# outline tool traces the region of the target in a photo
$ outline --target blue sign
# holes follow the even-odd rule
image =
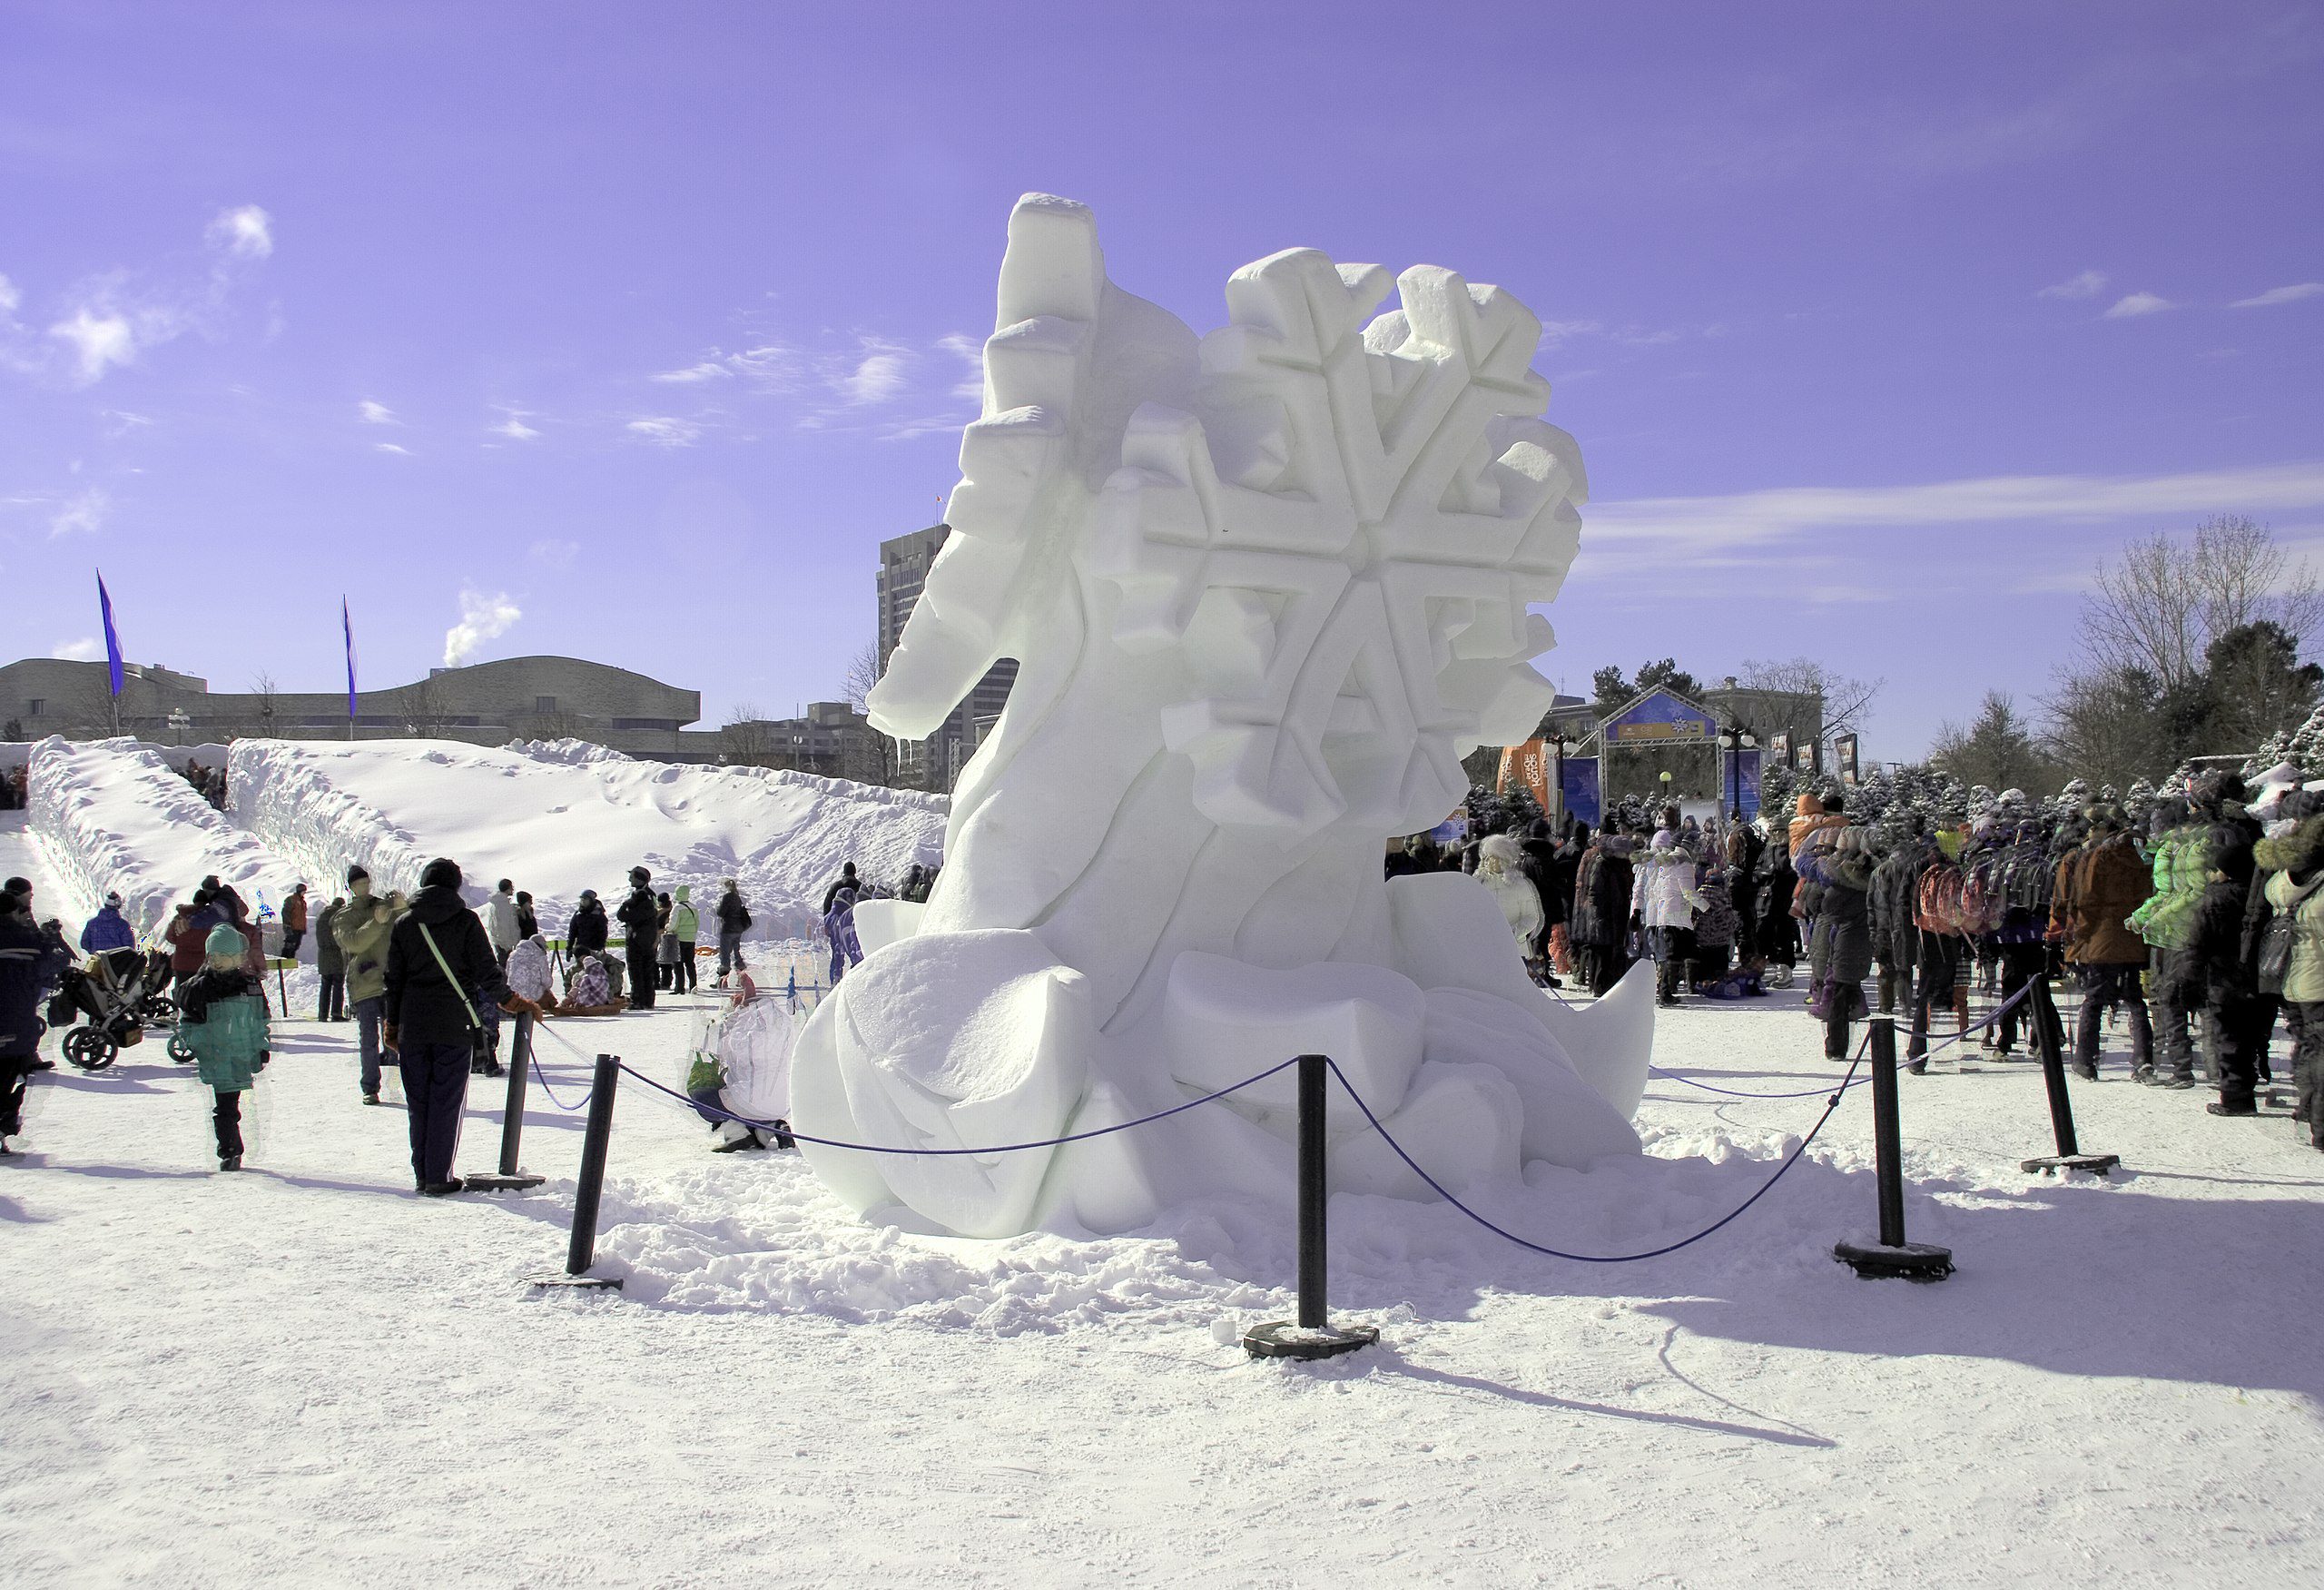
[[[1665,690],[1653,690],[1606,722],[1603,732],[1609,747],[1632,748],[1662,746],[1714,744],[1722,726],[1706,713]]]
[[[1738,805],[1743,820],[1757,818],[1761,808],[1761,782],[1762,753],[1755,748],[1729,753],[1728,782],[1725,793],[1731,808]]]
[[[1561,773],[1561,799],[1565,814],[1589,825],[1595,830],[1602,825],[1602,805],[1599,759],[1595,757],[1568,757],[1563,758]]]

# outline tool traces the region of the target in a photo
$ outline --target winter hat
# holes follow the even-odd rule
[[[104,905],[118,908],[123,904],[123,896],[116,891],[108,893],[104,898]]]
[[[731,890],[737,888],[737,880],[732,876],[722,879],[722,887]]]
[[[240,966],[248,945],[241,934],[230,925],[221,924],[212,930],[205,941],[204,953],[212,964]]]
[[[651,883],[651,872],[642,864],[632,868],[628,874],[629,881],[635,885],[642,885]]]
[[[1655,833],[1651,841],[1651,849],[1659,852],[1673,850],[1677,844],[1677,835],[1671,829],[1664,828]]]
[[[598,897],[596,892],[592,889],[584,889],[578,897],[581,902],[596,902]]]
[[[421,874],[420,884],[422,888],[446,887],[457,890],[460,886],[462,876],[458,864],[448,858],[438,858],[430,862]]]
[[[690,885],[684,884],[680,884],[675,887],[675,895],[677,902],[682,904],[690,902]]]
[[[350,886],[359,881],[368,881],[370,875],[366,868],[359,864],[350,864],[347,870],[346,882]]]

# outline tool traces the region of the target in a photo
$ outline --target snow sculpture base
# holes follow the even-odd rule
[[[1162,1112],[1308,1052],[1328,1053],[1398,1141],[1447,1187],[1640,1151],[1632,1127],[1652,1037],[1652,998],[1636,976],[1590,1009],[1559,1008],[1526,977],[1507,916],[1482,884],[1457,874],[1383,880],[1384,840],[1434,825],[1466,795],[1463,754],[1530,735],[1553,695],[1528,661],[1553,642],[1530,605],[1552,599],[1576,551],[1585,476],[1572,439],[1539,420],[1549,389],[1530,369],[1540,323],[1510,295],[1430,266],[1390,274],[1295,249],[1245,267],[1226,285],[1230,325],[1205,338],[1108,281],[1086,208],[1031,194],[1011,213],[981,416],[965,432],[947,543],[870,706],[877,726],[903,738],[926,736],[1000,657],[1020,665],[1006,711],[961,777],[948,824],[947,864],[925,909],[869,909],[857,926],[867,957],[806,1022],[794,1053],[793,1121],[804,1133],[923,1151],[1039,1143]],[[1199,1193],[1289,1194],[1294,1083],[1288,1071],[1214,1103],[1120,1133],[1005,1153],[876,1154],[807,1145],[809,1163],[853,1208],[922,1230],[998,1237],[1048,1224],[1119,1231]],[[1327,1111],[1334,1187],[1408,1198],[1433,1197],[1340,1091]]]

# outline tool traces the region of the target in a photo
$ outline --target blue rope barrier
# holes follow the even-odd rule
[[[562,1111],[576,1112],[586,1108],[594,1092],[594,1085],[576,1103],[567,1104],[557,1099],[534,1052],[527,1054],[533,1075],[552,1104]],[[589,1058],[567,1040],[549,1030],[544,1022],[535,1022],[535,1032],[547,1032],[577,1056],[585,1060]]]
[[[1149,1124],[1227,1096],[1297,1065],[1295,1057],[1268,1070],[1192,1101],[1128,1121],[1052,1139],[980,1148],[907,1148],[872,1145],[823,1138],[802,1132],[790,1125],[750,1119],[701,1101],[651,1079],[624,1062],[620,1068],[646,1087],[679,1101],[689,1108],[704,1111],[756,1131],[779,1131],[797,1141],[820,1146],[876,1154],[917,1157],[982,1156],[1055,1147],[1108,1135]]]
[[[1861,1049],[1846,1077],[1828,1099],[1825,1111],[1776,1172],[1734,1210],[1694,1235],[1643,1252],[1610,1256],[1581,1255],[1555,1249],[1520,1237],[1472,1209],[1418,1164],[1388,1131],[1333,1060],[1325,1062],[1374,1129],[1399,1158],[1447,1202],[1478,1224],[1518,1246],[1551,1257],[1583,1263],[1611,1264],[1639,1261],[1669,1254],[1705,1239],[1732,1222],[1764,1197],[1798,1161],[1842,1101],[1862,1060]]]

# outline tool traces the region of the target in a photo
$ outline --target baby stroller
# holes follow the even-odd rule
[[[120,1050],[142,1042],[148,1007],[168,975],[166,956],[126,948],[92,955],[86,968],[68,967],[49,1012],[52,1024],[72,1020],[76,1013],[87,1019],[66,1032],[62,1044],[65,1059],[78,1069],[94,1072],[113,1064]]]

